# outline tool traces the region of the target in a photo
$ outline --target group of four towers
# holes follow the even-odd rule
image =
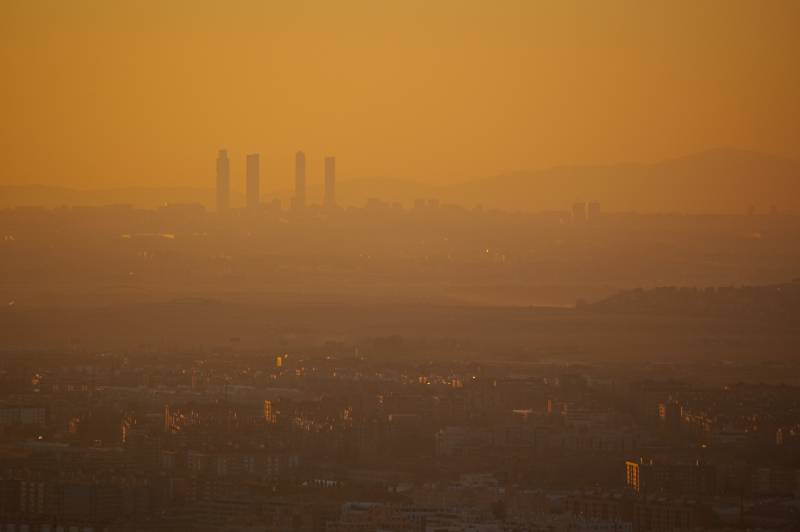
[[[218,153],[216,164],[216,203],[217,211],[226,211],[230,205],[230,163],[226,149],[221,149]],[[260,153],[246,155],[246,208],[255,210],[260,204]],[[292,202],[292,209],[303,209],[306,205],[306,158],[304,152],[298,151],[295,156],[295,165],[294,196]],[[329,156],[324,159],[324,206],[331,207],[335,205],[335,157]]]

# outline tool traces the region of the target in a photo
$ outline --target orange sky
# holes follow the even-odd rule
[[[304,149],[308,155],[310,180],[321,179],[323,156],[335,153],[341,179],[374,176],[401,177],[441,183],[557,164],[655,160],[723,145],[800,157],[800,2],[792,0],[541,1],[478,0],[218,0],[26,0],[4,2],[0,26],[0,184],[42,183],[80,187],[159,186],[213,187],[215,150],[223,146],[231,151],[234,191],[243,178],[245,152],[261,151],[266,192],[289,186],[294,151]]]

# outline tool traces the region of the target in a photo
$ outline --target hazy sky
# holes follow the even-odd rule
[[[323,156],[335,153],[341,178],[376,176],[412,178],[437,183],[560,164],[655,160],[718,146],[734,146],[800,158],[800,1],[674,0],[663,1],[357,0],[219,0],[4,0],[0,20],[0,184],[44,183],[83,187],[143,185],[212,187],[216,150],[223,146],[231,152],[234,193],[243,181],[245,152],[261,151],[266,190],[289,186],[294,152],[302,148],[308,153],[310,181],[321,180]]]

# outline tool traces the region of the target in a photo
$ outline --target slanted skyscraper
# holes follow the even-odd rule
[[[325,198],[324,202],[326,207],[332,207],[336,205],[335,196],[335,183],[336,179],[335,174],[335,157],[325,157]]]
[[[596,221],[600,217],[601,209],[599,201],[592,201],[588,203],[587,217],[588,221]]]
[[[573,223],[583,223],[587,221],[586,202],[575,202],[572,207]]]
[[[306,162],[304,152],[298,151],[295,158],[295,185],[294,208],[299,209],[304,208],[306,204]]]
[[[216,189],[217,211],[221,212],[227,210],[229,206],[230,190],[230,172],[228,155],[226,149],[219,149],[216,165]]]
[[[260,200],[260,155],[256,153],[246,155],[246,205],[248,209],[252,210],[258,207]]]

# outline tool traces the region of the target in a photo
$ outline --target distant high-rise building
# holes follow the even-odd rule
[[[306,201],[306,161],[304,152],[298,151],[295,157],[295,185],[294,208],[299,209],[305,207]]]
[[[586,222],[587,218],[586,203],[584,202],[577,202],[573,204],[572,210],[573,220],[576,223],[581,223]]]
[[[588,207],[587,216],[589,221],[595,221],[600,215],[601,211],[601,207],[599,201],[593,201],[588,203]]]
[[[216,162],[216,189],[217,211],[224,211],[229,208],[230,190],[230,169],[227,151],[226,149],[219,150]]]
[[[336,162],[335,157],[325,157],[325,206],[331,207],[335,205],[335,186],[336,182],[335,171],[335,164]]]
[[[267,423],[274,424],[276,421],[276,416],[272,401],[268,400],[264,400],[264,421]]]
[[[246,204],[248,209],[256,209],[260,201],[260,157],[258,153],[253,154],[248,154],[246,158]]]

